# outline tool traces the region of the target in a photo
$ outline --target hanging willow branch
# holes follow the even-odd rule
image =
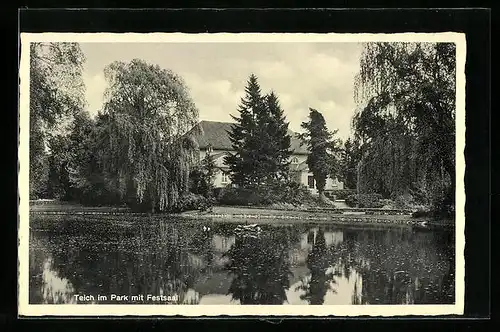
[[[455,45],[448,43],[366,43],[364,47],[360,63],[360,70],[355,80],[356,90],[355,97],[358,107],[353,122],[356,137],[363,143],[362,149],[363,153],[358,172],[359,181],[358,188],[362,191],[381,191],[393,195],[408,191],[413,187],[422,187],[428,190],[443,192],[445,187],[454,189],[455,147]],[[447,179],[443,181],[443,171]],[[442,187],[436,189],[436,184]]]
[[[105,73],[109,86],[105,93],[105,112],[110,118],[110,127],[109,136],[111,160],[110,166],[112,171],[123,173],[125,179],[131,179],[134,187],[137,203],[148,205],[153,212],[157,209],[163,211],[175,205],[188,187],[188,178],[189,170],[197,160],[199,154],[195,141],[189,139],[188,131],[195,126],[198,120],[198,112],[182,79],[173,72],[146,63],[140,60],[134,60],[130,63],[114,62],[106,68]]]

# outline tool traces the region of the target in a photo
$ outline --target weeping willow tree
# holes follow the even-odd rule
[[[115,62],[106,67],[105,76],[109,85],[105,92],[104,114],[108,117],[107,134],[110,152],[105,167],[113,175],[118,189],[121,195],[132,192],[136,205],[154,212],[167,210],[176,205],[183,193],[188,191],[188,178],[190,169],[199,157],[199,152],[195,139],[186,133],[194,127],[198,120],[198,112],[181,77],[170,71],[135,59],[129,63]]]
[[[55,133],[63,120],[81,111],[85,105],[85,87],[82,74],[85,57],[78,43],[59,43],[35,42],[30,44],[30,76],[29,80],[30,90],[30,99],[29,103],[30,117],[30,198],[42,198],[47,195],[48,177],[48,161],[47,144],[51,134]]]
[[[358,105],[358,110],[353,119],[355,137],[361,142],[362,155],[358,168],[358,192],[378,192],[392,197],[409,194],[429,199],[437,204],[454,204],[455,180],[455,45],[451,43],[369,43],[364,45],[360,63],[360,70],[356,78],[355,98]]]

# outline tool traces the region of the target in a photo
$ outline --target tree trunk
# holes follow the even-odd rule
[[[155,212],[155,198],[153,186],[150,186],[150,192],[151,208],[151,213],[154,214]]]
[[[326,204],[330,205],[334,205],[334,201],[333,203],[328,197],[327,198],[324,191],[324,187],[323,185],[320,189],[318,186],[317,190],[318,188],[319,197],[320,201]]]
[[[443,165],[446,172],[449,175],[451,183],[451,190],[453,190],[453,195],[455,192],[455,188],[456,182],[455,184],[456,178],[456,171],[455,166],[451,159],[449,158],[444,158],[443,161]]]

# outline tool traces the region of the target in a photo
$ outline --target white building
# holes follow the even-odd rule
[[[206,156],[207,151],[209,151],[215,163],[219,170],[215,177],[214,184],[216,188],[224,187],[230,184],[229,168],[224,162],[224,156],[233,151],[230,139],[228,134],[231,130],[232,123],[211,121],[202,121],[197,125],[200,133],[196,137],[200,150],[200,160]],[[294,174],[293,178],[298,182],[308,187],[312,193],[317,193],[313,176],[309,171],[306,161],[309,153],[305,146],[301,146],[300,141],[297,137],[297,133],[288,130],[291,137],[291,148],[292,152],[291,159],[291,170]],[[343,183],[335,179],[328,178],[326,182],[325,190],[343,189]]]

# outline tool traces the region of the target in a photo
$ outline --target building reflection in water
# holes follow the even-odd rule
[[[444,232],[422,232],[409,228],[353,229],[328,226],[284,225],[264,225],[258,236],[235,235],[235,224],[211,223],[179,223],[152,221],[133,228],[107,229],[97,237],[91,227],[74,230],[71,234],[67,232],[33,232],[30,236],[30,303],[74,303],[73,294],[128,294],[179,295],[180,304],[381,304],[454,303],[454,259],[453,234]],[[98,221],[92,227],[99,229],[103,221]]]

